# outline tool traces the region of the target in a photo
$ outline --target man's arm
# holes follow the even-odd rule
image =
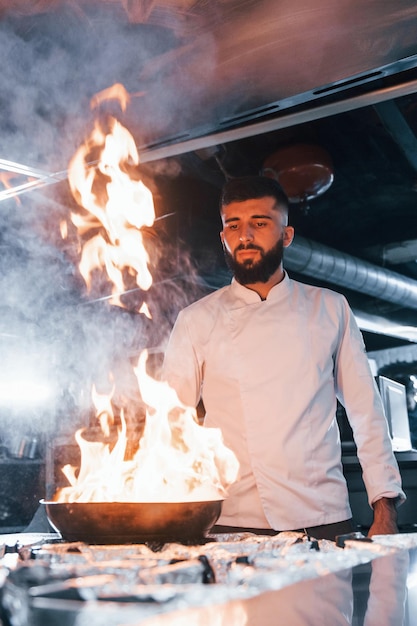
[[[349,422],[352,428],[358,456],[363,472],[363,478],[370,506],[374,509],[374,519],[369,531],[369,535],[398,533],[396,507],[406,499],[402,486],[401,476],[396,458],[393,452],[387,421],[384,412],[382,401],[368,361],[362,336],[347,302],[343,300],[346,308],[342,317],[346,322],[336,358],[336,378],[338,398],[345,407]]]
[[[398,533],[397,518],[396,499],[384,497],[377,500],[373,503],[374,517],[373,522],[369,530],[368,537],[372,537],[373,535],[396,534]]]
[[[201,372],[193,342],[189,332],[188,326],[181,311],[172,330],[164,356],[164,360],[161,375],[161,379],[167,382],[176,392],[180,401],[187,406],[192,407],[196,407],[200,399],[201,383]]]

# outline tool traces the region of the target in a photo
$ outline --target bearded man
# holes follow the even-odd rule
[[[405,499],[381,401],[367,358],[362,337],[346,299],[340,294],[290,279],[283,266],[283,257],[294,236],[294,228],[288,225],[288,199],[278,183],[271,178],[252,176],[229,180],[223,188],[220,205],[223,228],[220,234],[226,261],[233,273],[232,283],[181,310],[173,329],[165,355],[163,376],[176,391],[181,401],[188,406],[197,406],[201,399],[205,409],[204,426],[221,428],[225,444],[235,452],[240,464],[240,478],[230,488],[214,532],[251,532],[267,534],[293,530],[304,531],[317,539],[332,539],[353,530],[347,485],[343,474],[340,438],[336,417],[337,399],[344,406],[353,431],[368,497],[374,516],[368,535],[398,533],[396,506]]]

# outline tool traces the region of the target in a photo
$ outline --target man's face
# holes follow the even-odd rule
[[[293,228],[286,226],[286,217],[277,209],[275,199],[271,197],[258,198],[239,202],[234,202],[224,207],[222,212],[223,230],[220,234],[223,245],[226,260],[237,281],[242,284],[254,284],[259,282],[266,283],[282,264],[283,248],[289,246],[293,237]]]

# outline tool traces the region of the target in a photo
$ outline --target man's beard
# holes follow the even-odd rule
[[[243,285],[259,283],[266,283],[282,263],[283,255],[283,237],[281,237],[273,247],[265,253],[262,248],[253,244],[245,245],[241,244],[237,247],[233,255],[223,247],[225,259],[228,266],[237,281]],[[250,258],[241,263],[236,260],[235,256],[238,251],[245,249],[251,249],[258,250],[261,255],[261,259],[255,263]]]

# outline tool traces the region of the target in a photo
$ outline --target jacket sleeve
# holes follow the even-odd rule
[[[345,408],[357,448],[357,455],[362,468],[364,482],[370,504],[383,497],[406,499],[402,489],[400,472],[393,452],[387,423],[380,395],[368,361],[362,336],[346,300],[342,296],[341,305],[343,309],[341,313],[342,325],[339,346],[335,356],[335,375],[337,396]]]
[[[165,352],[161,378],[174,388],[181,402],[187,406],[196,407],[200,399],[201,391],[201,368],[199,364],[195,347],[191,338],[185,315],[181,310],[172,330]]]

